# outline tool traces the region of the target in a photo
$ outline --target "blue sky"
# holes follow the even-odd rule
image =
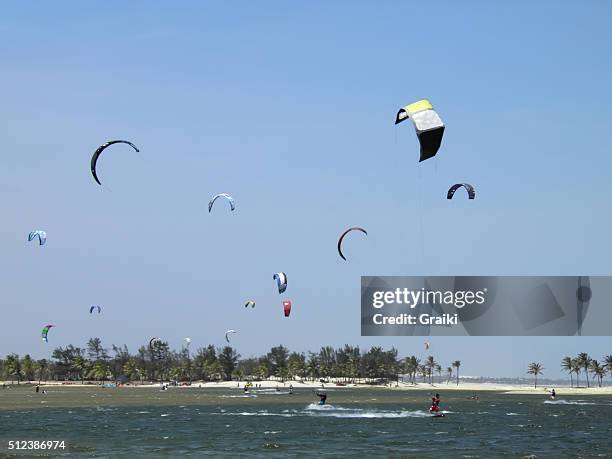
[[[244,357],[282,343],[295,350],[314,350],[325,344],[398,347],[401,354],[424,354],[421,338],[360,338],[359,278],[363,275],[610,275],[610,131],[612,31],[608,28],[612,7],[608,2],[351,2],[282,2],[211,4],[184,1],[180,5],[113,2],[102,4],[24,2],[0,5],[0,129],[3,139],[0,156],[0,237],[3,332],[0,336],[0,354],[29,352],[36,357],[48,356],[53,346],[82,343],[96,335],[107,345],[125,343],[132,350],[157,335],[179,348],[182,337],[191,335],[194,347],[210,343],[222,345],[225,329],[237,329],[233,343]],[[432,338],[432,353],[444,365],[460,358],[464,374],[521,375],[530,361],[542,361],[546,376],[558,376],[562,356],[587,351],[598,359],[612,352],[612,338]],[[418,164],[418,144],[410,126],[392,124],[398,107],[423,97],[431,99],[447,125],[443,147],[435,159]],[[129,138],[142,149],[139,155],[122,145],[107,151],[98,166],[104,188],[99,188],[88,173],[91,154],[99,144],[114,138]],[[285,270],[294,307],[290,320],[284,319],[272,273]],[[474,184],[479,194],[474,202],[444,199],[449,184],[464,180]],[[368,237],[346,240],[347,263],[339,258],[334,245],[343,229],[356,225],[368,228]],[[218,192],[230,192],[237,201],[236,213],[218,205],[209,215],[207,201]],[[25,243],[29,230],[46,229],[49,240],[44,248]],[[46,346],[39,338],[42,324],[57,323]],[[103,315],[91,317],[89,305],[101,304]],[[248,297],[258,301],[255,311],[242,308]]]

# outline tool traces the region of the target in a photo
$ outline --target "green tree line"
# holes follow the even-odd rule
[[[430,355],[424,362],[414,356],[399,358],[396,348],[388,350],[375,346],[366,351],[354,346],[346,345],[337,349],[329,346],[323,347],[317,352],[293,352],[281,345],[274,347],[261,357],[242,358],[232,346],[217,347],[210,345],[200,348],[193,352],[187,347],[177,350],[171,350],[167,342],[155,341],[149,346],[141,346],[135,354],[130,353],[125,345],[121,347],[113,345],[110,350],[104,347],[99,338],[91,338],[83,348],[70,345],[54,348],[51,359],[33,360],[29,354],[21,357],[13,353],[0,360],[0,379],[19,383],[23,381],[75,381],[154,382],[171,381],[182,382],[203,381],[260,380],[274,378],[281,380],[333,380],[349,383],[373,382],[380,383],[415,383],[420,380],[430,383],[459,383],[459,369],[461,362],[457,360],[445,369]]]

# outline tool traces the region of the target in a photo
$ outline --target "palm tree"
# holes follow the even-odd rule
[[[100,338],[90,338],[87,344],[87,352],[90,359],[96,361],[104,357],[106,353],[106,349],[103,348],[101,342]]]
[[[6,366],[8,374],[11,376],[11,382],[13,382],[13,377],[17,377],[17,383],[19,384],[21,379],[22,373],[21,363],[18,354],[9,354],[6,359]]]
[[[590,386],[588,375],[589,369],[590,364],[592,359],[589,357],[587,353],[580,353],[577,358],[579,364],[584,370],[586,375],[587,383],[587,388],[591,387]]]
[[[612,355],[608,355],[604,357],[604,360],[606,369],[612,378]]]
[[[423,382],[426,382],[426,379],[428,375],[428,371],[426,365],[424,364],[420,364],[418,367],[418,373],[422,376],[423,380]]]
[[[437,364],[435,361],[433,356],[428,356],[427,360],[426,361],[425,366],[427,370],[429,378],[429,382],[433,385],[434,381],[433,380],[433,373],[435,368]]]
[[[72,366],[73,366],[74,370],[77,372],[80,377],[82,383],[84,384],[84,381],[87,370],[89,367],[89,363],[85,360],[83,356],[79,354],[75,358]]]
[[[562,369],[563,369],[569,373],[570,377],[571,388],[572,386],[573,388],[573,379],[572,375],[574,371],[574,367],[573,365],[572,358],[568,356],[567,356],[562,359],[562,365],[561,363]]]
[[[543,367],[538,363],[533,362],[528,366],[528,370],[527,373],[529,374],[533,374],[534,376],[534,388],[537,388],[537,377],[538,375],[543,373]]]
[[[22,360],[21,364],[23,371],[23,373],[27,381],[31,381],[34,377],[35,363],[31,358],[30,354],[26,354]]]
[[[416,363],[414,359],[414,356],[410,357],[406,357],[404,360],[404,366],[403,364],[404,372],[408,375],[409,381],[409,382],[414,383],[413,378],[413,373],[415,372],[417,364]]]
[[[447,379],[447,383],[448,385],[451,379],[452,379],[452,375],[453,371],[452,367],[447,367],[446,369],[448,377]]]
[[[416,380],[417,374],[421,365],[421,363],[420,359],[416,358],[415,356],[411,356],[410,361],[410,366],[412,370],[412,383],[416,385]]]
[[[181,371],[179,367],[173,367],[168,370],[168,379],[173,382],[176,383],[180,377]]]
[[[441,365],[437,364],[436,363],[435,369],[438,374],[439,379],[439,383],[441,383],[442,379],[441,373],[442,375],[442,369]]]
[[[94,363],[90,370],[90,374],[94,379],[99,380],[105,381],[108,376],[108,368],[106,363],[102,361],[97,361],[99,362]]]
[[[263,363],[260,363],[256,369],[255,372],[256,376],[261,380],[263,380],[267,379],[268,375],[268,370],[267,366]],[[314,375],[318,375],[319,374],[314,371],[318,371],[318,367],[316,366],[312,368],[313,373],[313,381],[315,376]]]
[[[606,370],[603,366],[601,366],[597,360],[593,359],[590,363],[589,369],[598,380],[598,384],[600,388],[601,387],[603,378],[605,376]]]
[[[461,365],[461,361],[457,360],[452,363],[452,367],[455,368],[456,368],[456,384],[458,387],[459,381],[459,369]]]
[[[137,378],[139,372],[137,363],[135,359],[131,358],[124,364],[123,369],[124,374],[130,379],[130,382],[136,376]]]
[[[573,358],[575,359],[572,359],[572,365],[573,371],[576,375],[577,380],[576,387],[579,387],[579,375],[581,370],[581,366],[579,361],[577,358]]]
[[[48,361],[45,359],[41,359],[36,362],[36,367],[35,371],[38,375],[38,382],[40,386],[42,380],[47,380],[47,374],[49,367]]]
[[[312,379],[312,381],[319,377],[320,373],[320,366],[318,356],[310,351],[307,363],[307,373]],[[267,376],[267,367],[264,372],[265,374],[262,379]]]

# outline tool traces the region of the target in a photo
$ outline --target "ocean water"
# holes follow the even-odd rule
[[[420,391],[407,392],[381,389],[328,389],[328,406],[318,406],[311,390],[296,390],[292,396],[285,391],[261,390],[249,397],[236,389],[171,388],[163,393],[157,389],[113,388],[51,388],[46,395],[35,394],[31,388],[0,389],[0,457],[43,455],[34,451],[14,453],[7,450],[8,440],[65,440],[66,449],[44,454],[57,457],[282,457],[326,456],[385,457],[463,457],[467,458],[512,457],[612,457],[612,396],[559,397],[554,401],[547,400],[545,396],[480,393],[478,401],[466,399],[473,393],[437,390],[441,393],[444,418],[430,418],[428,393]]]

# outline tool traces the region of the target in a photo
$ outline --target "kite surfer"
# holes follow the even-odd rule
[[[441,415],[439,406],[440,400],[440,396],[437,392],[432,398],[432,404],[430,408],[430,413],[433,415]]]

